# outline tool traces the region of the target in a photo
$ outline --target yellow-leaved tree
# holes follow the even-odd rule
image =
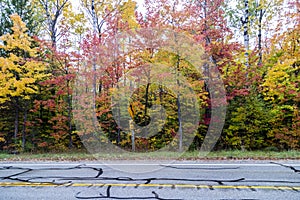
[[[24,117],[22,135],[22,146],[24,149],[25,139],[25,127],[29,101],[33,95],[37,93],[38,89],[38,82],[48,76],[45,72],[46,67],[46,63],[42,61],[38,58],[38,48],[34,47],[33,40],[26,32],[27,30],[26,25],[16,13],[10,16],[13,23],[12,32],[11,34],[6,34],[0,37],[1,44],[0,45],[0,49],[5,50],[5,56],[0,57],[0,105],[12,104],[15,110],[14,135],[15,144],[19,143],[17,139],[19,131],[19,119],[20,111],[24,112]]]
[[[266,56],[268,60],[266,67],[266,74],[264,82],[262,85],[263,89],[264,99],[271,104],[273,118],[270,122],[273,128],[269,134],[271,137],[275,137],[275,142],[280,144],[286,148],[300,148],[300,117],[299,113],[300,103],[300,90],[299,86],[300,82],[300,43],[299,39],[300,35],[300,24],[298,23],[292,28],[286,31],[273,39],[271,47],[270,54]]]

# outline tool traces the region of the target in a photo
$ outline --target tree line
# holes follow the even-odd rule
[[[0,114],[0,150],[9,152],[14,151],[33,152],[46,151],[63,151],[67,149],[85,149],[84,140],[93,140],[95,135],[92,130],[80,130],[73,114],[81,114],[81,123],[91,127],[99,126],[104,134],[95,137],[105,143],[112,143],[127,150],[142,151],[154,151],[169,145],[171,149],[176,151],[200,149],[212,119],[212,99],[205,73],[217,67],[224,85],[226,94],[226,112],[225,123],[215,149],[236,149],[259,150],[264,149],[287,150],[300,148],[299,82],[300,58],[300,1],[282,0],[145,0],[143,6],[133,0],[80,0],[78,5],[69,0],[0,0]],[[114,39],[121,33],[132,33],[136,36],[140,30],[170,30],[186,35],[199,47],[210,61],[210,65],[202,64],[203,72],[197,71],[194,66],[180,55],[159,49],[154,45],[149,47],[144,44],[138,44],[142,49],[129,52],[113,52]],[[164,84],[147,82],[134,82],[139,85],[130,97],[129,102],[120,101],[112,102],[112,97],[119,95],[114,91],[131,80],[126,80],[129,71],[136,71],[150,78],[153,72],[146,67],[156,63],[169,66],[175,78],[175,88],[180,86],[180,75],[184,76],[189,85],[193,90],[197,100],[191,103],[193,99],[180,94]],[[74,102],[87,100],[83,95],[80,100],[76,98],[85,91],[93,96],[91,109],[95,111],[96,122],[86,119],[83,112],[74,106]],[[146,127],[152,121],[149,117],[150,111],[158,119],[146,130],[141,128],[131,131],[133,126]],[[199,119],[191,137],[183,137],[194,125],[186,119]],[[182,111],[184,107],[191,110],[199,107],[199,112],[187,115]],[[161,79],[167,79],[168,73],[160,71]],[[78,80],[83,91],[77,91]],[[192,138],[187,148],[183,145]],[[116,59],[108,60],[112,55],[116,55]],[[181,104],[179,100],[186,100],[187,104]],[[127,127],[120,126],[122,119]],[[161,106],[153,111],[156,105]],[[83,79],[79,74],[85,74]]]

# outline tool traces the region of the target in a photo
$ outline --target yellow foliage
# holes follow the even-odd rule
[[[0,48],[4,50],[8,53],[8,57],[0,57],[0,64],[1,68],[0,75],[0,104],[8,100],[13,97],[21,97],[27,99],[29,99],[31,95],[36,93],[37,89],[36,83],[47,75],[44,72],[47,65],[41,61],[34,60],[37,56],[37,50],[31,47],[32,43],[32,38],[30,38],[26,32],[27,29],[25,24],[17,14],[12,14],[11,18],[13,22],[13,28],[12,26],[13,33],[4,35],[0,37],[0,38],[5,44],[0,46]]]
[[[300,44],[299,40],[300,32],[300,26],[296,26],[293,30],[289,30],[284,33],[278,37],[274,38],[270,54],[266,56],[268,61],[267,68],[266,77],[263,85],[263,89],[265,100],[269,100],[274,101],[278,100],[281,102],[287,101],[292,98],[294,101],[299,101],[299,99],[297,100],[297,96],[300,92],[299,85],[300,75],[299,70],[300,72]],[[280,44],[280,47],[277,45]]]
[[[123,3],[120,8],[122,21],[128,23],[129,28],[135,28],[139,27],[139,25],[136,20],[135,16],[136,2],[131,0],[127,0],[129,1]]]
[[[5,138],[1,137],[0,138],[0,142],[5,142]]]
[[[77,13],[74,12],[71,5],[65,7],[65,12],[63,12],[64,19],[63,19],[61,23],[64,25],[74,34],[82,35],[87,29],[86,25],[87,21],[85,16],[83,12]]]

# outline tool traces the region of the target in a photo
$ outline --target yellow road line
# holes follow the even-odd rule
[[[185,184],[140,184],[118,183],[71,183],[63,184],[45,183],[39,182],[35,183],[23,182],[0,182],[0,187],[54,187],[61,186],[84,187],[88,187],[92,186],[97,187],[111,186],[118,187],[150,187],[171,188],[188,188],[209,189],[253,189],[274,190],[300,190],[300,186],[275,186],[259,185],[261,186],[253,185],[207,185]]]

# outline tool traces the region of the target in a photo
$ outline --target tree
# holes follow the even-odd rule
[[[300,117],[299,119],[300,96],[299,84],[300,76],[300,40],[299,42],[300,31],[299,14],[298,10],[300,6],[299,3],[294,2],[296,7],[295,12],[289,13],[286,15],[292,19],[296,19],[294,22],[295,26],[286,30],[282,33],[273,37],[271,41],[271,47],[269,52],[266,56],[265,71],[265,77],[262,85],[264,98],[271,106],[271,111],[273,114],[272,125],[273,129],[269,132],[271,137],[275,137],[273,140],[283,146],[281,148],[300,148],[299,137],[300,139],[299,131]]]
[[[26,34],[27,29],[25,24],[17,14],[9,16],[13,22],[12,34],[6,34],[0,37],[4,44],[0,46],[0,48],[5,50],[9,55],[6,57],[0,57],[1,75],[0,88],[0,103],[11,102],[15,110],[14,139],[16,142],[19,131],[19,114],[21,110],[24,112],[24,124],[26,124],[26,120],[28,108],[28,102],[33,94],[36,94],[38,89],[37,83],[46,77],[45,71],[46,65],[43,61],[39,60],[37,56],[37,48],[32,47],[33,39]],[[22,148],[24,149],[25,145],[25,130],[23,130]],[[26,103],[22,106],[21,102],[25,102]]]
[[[272,34],[275,33],[272,31],[273,27],[270,27],[270,22],[274,21],[281,11],[283,0],[234,0],[236,1],[226,0],[226,14],[231,27],[236,33],[236,39],[242,34],[244,39],[245,57],[245,63],[249,68],[249,64],[246,63],[249,62],[249,56],[250,50],[256,48],[258,53],[258,65],[262,65],[263,50],[264,45],[263,42],[268,39],[268,32]]]
[[[103,32],[105,32],[103,28],[105,27],[105,24],[109,18],[110,17],[114,15],[118,9],[120,5],[123,0],[119,0],[113,1],[115,0],[106,0],[102,1],[98,0],[80,0],[82,5],[86,10],[88,14],[88,18],[89,18],[95,32],[96,31],[97,33],[99,38],[101,39]]]
[[[56,48],[56,45],[59,39],[60,34],[58,26],[64,10],[70,6],[70,4],[69,0],[35,0],[34,2],[38,9],[42,14],[45,18],[46,26],[44,26],[45,29],[49,37],[50,35],[52,48]]]
[[[42,19],[39,15],[39,14],[34,11],[33,1],[23,0],[0,0],[1,19],[0,22],[0,35],[2,35],[8,33],[12,33],[11,28],[13,24],[13,23],[10,18],[6,17],[15,13],[19,15],[24,23],[25,23],[28,29],[28,34],[31,36],[36,35],[39,33],[42,21]]]

